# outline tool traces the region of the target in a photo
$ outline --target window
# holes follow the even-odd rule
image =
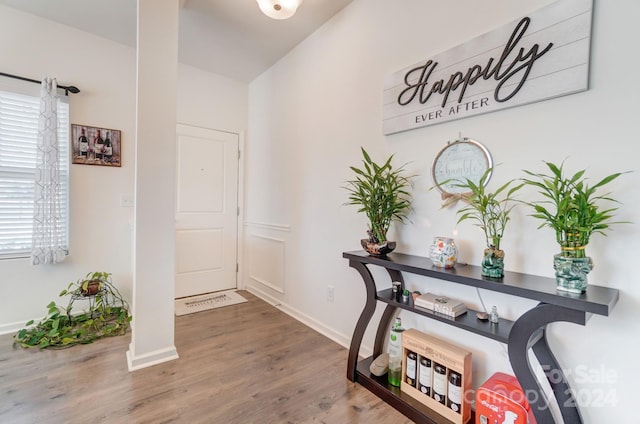
[[[29,257],[31,251],[35,169],[39,107],[39,97],[35,96],[0,91],[0,258]],[[58,137],[60,145],[60,177],[63,182],[60,197],[63,213],[64,228],[58,236],[63,245],[68,247],[68,226],[69,134],[69,108],[66,98],[59,98],[58,103]]]

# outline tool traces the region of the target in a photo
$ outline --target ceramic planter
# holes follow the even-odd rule
[[[484,250],[484,254],[482,262],[482,275],[495,278],[499,278],[503,277],[504,273],[504,259],[505,253],[503,250],[492,247],[489,247]]]
[[[429,256],[434,266],[445,268],[453,268],[457,261],[457,248],[453,239],[445,237],[439,236],[434,238],[433,243],[430,248],[430,252]]]

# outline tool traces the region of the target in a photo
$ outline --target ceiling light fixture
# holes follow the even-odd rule
[[[256,0],[262,12],[267,16],[271,18],[280,20],[289,18],[294,15],[297,9],[303,0]]]

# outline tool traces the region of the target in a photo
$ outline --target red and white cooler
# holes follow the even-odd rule
[[[476,424],[535,424],[536,421],[525,394],[516,378],[510,375],[502,373],[495,373],[480,387],[476,390]]]

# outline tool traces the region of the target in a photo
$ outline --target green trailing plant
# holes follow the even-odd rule
[[[411,203],[411,197],[408,190],[411,184],[409,177],[404,176],[404,165],[396,169],[391,165],[393,154],[381,165],[374,162],[364,148],[361,148],[363,159],[363,168],[349,167],[355,173],[355,178],[347,182],[346,188],[350,194],[346,205],[359,206],[358,212],[365,213],[369,221],[370,229],[370,241],[377,243],[383,243],[387,241],[387,233],[393,221],[405,222]]]
[[[99,338],[126,334],[131,318],[128,305],[112,282],[110,273],[102,272],[94,272],[86,274],[85,278],[69,284],[67,288],[61,291],[59,297],[69,297],[69,302],[65,308],[52,301],[47,306],[48,311],[46,316],[36,325],[33,320],[26,323],[26,328],[20,330],[14,337],[15,342],[24,347],[53,348],[67,347],[79,344],[88,344]],[[89,305],[86,309],[79,311],[73,309],[79,304]]]
[[[613,214],[618,208],[614,207],[602,207],[603,203],[618,203],[616,199],[610,198],[610,193],[598,194],[599,190],[623,174],[621,172],[608,175],[593,185],[587,185],[584,168],[569,176],[564,172],[564,160],[559,166],[550,162],[544,162],[551,173],[536,173],[527,170],[523,171],[531,178],[523,178],[523,182],[536,188],[543,197],[542,201],[525,203],[534,209],[534,213],[530,215],[543,221],[539,228],[547,226],[555,231],[557,242],[561,245],[562,255],[567,257],[582,258],[586,257],[585,249],[594,233],[605,235],[611,225],[621,223],[612,220]]]
[[[486,186],[493,170],[490,168],[483,174],[478,183],[468,179],[461,183],[454,184],[456,187],[464,188],[467,192],[463,197],[468,205],[456,211],[459,217],[458,224],[466,220],[470,220],[484,232],[487,247],[491,247],[500,250],[500,244],[505,231],[506,226],[510,219],[509,214],[515,206],[512,195],[522,187],[524,183],[518,185],[512,186],[515,180],[510,180],[493,192],[487,191]]]

